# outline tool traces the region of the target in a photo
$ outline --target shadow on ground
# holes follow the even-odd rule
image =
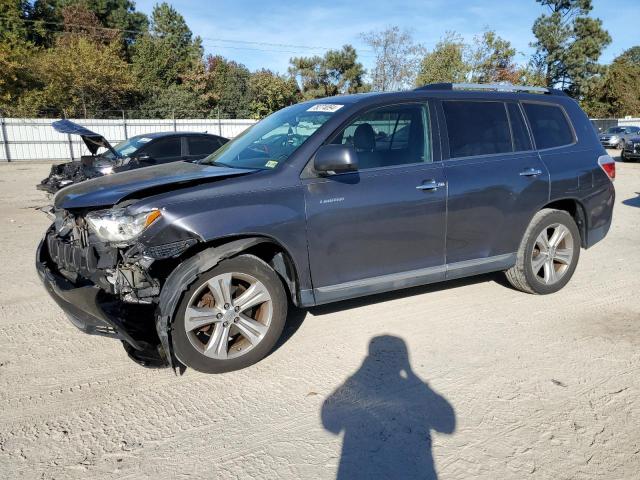
[[[289,305],[287,321],[282,334],[271,353],[275,352],[291,338],[293,337],[304,321],[308,312],[316,316],[342,311],[413,296],[486,282],[493,281],[507,288],[513,288],[506,280],[502,273],[497,272],[421,286],[409,288],[337,302],[325,305],[303,309],[296,307],[292,304]]]
[[[338,480],[403,478],[433,480],[438,479],[433,458],[431,431],[452,434],[455,430],[456,421],[454,409],[445,398],[432,389],[414,373],[411,367],[405,342],[399,337],[385,335],[375,337],[370,341],[368,354],[359,369],[352,375],[327,398],[322,407],[321,415],[324,428],[335,434],[345,432],[337,476]]]
[[[640,208],[640,192],[636,192],[636,197],[633,197],[622,201],[622,204],[629,206],[634,207]]]

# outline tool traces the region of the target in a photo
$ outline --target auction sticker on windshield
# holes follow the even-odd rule
[[[327,112],[331,113],[335,112],[344,106],[345,105],[337,104],[316,104],[309,108],[307,111],[312,112]]]
[[[278,165],[278,161],[272,160],[270,160],[266,162],[265,167],[270,168],[274,168]]]

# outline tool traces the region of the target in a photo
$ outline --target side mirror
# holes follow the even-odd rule
[[[317,152],[314,159],[314,170],[321,174],[331,174],[358,171],[358,166],[357,153],[353,147],[349,145],[335,144],[329,144],[321,147]]]

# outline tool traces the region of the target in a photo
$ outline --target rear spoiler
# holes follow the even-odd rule
[[[94,155],[100,147],[104,147],[112,152],[116,158],[120,157],[107,140],[103,136],[91,131],[84,127],[69,120],[64,119],[62,120],[56,121],[51,124],[56,131],[60,133],[75,135],[79,135],[92,155]]]

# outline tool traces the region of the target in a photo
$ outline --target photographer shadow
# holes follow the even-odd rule
[[[415,479],[436,480],[437,476],[433,458],[431,430],[449,434],[454,432],[456,423],[454,409],[445,398],[434,391],[412,371],[405,342],[399,337],[385,335],[372,338],[368,354],[358,371],[351,376],[323,402],[321,415],[324,428],[335,434],[344,433],[342,452],[337,476],[337,480],[370,479]]]

